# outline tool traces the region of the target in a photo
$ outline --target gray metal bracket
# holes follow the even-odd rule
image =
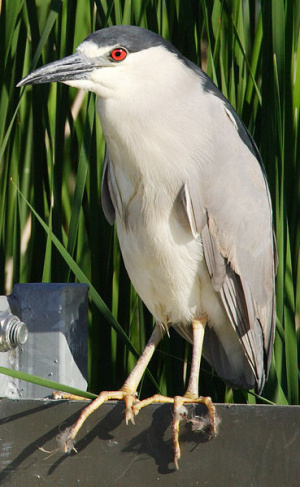
[[[65,284],[39,283],[29,284],[15,284],[11,296],[2,296],[0,302],[0,310],[6,307],[9,312],[27,325],[29,333],[28,340],[17,347],[4,352],[0,353],[0,365],[6,367],[21,371],[84,390],[87,388],[87,343],[88,321],[88,286],[84,284]],[[42,398],[50,395],[49,389],[0,374],[0,396],[12,398]]]

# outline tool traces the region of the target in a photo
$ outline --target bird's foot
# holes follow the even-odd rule
[[[176,396],[173,398],[164,396],[157,394],[142,401],[136,402],[133,403],[133,414],[137,415],[142,408],[153,403],[174,403],[174,411],[172,425],[174,456],[174,462],[176,469],[179,469],[178,462],[181,456],[179,438],[179,425],[181,420],[185,420],[192,424],[192,430],[197,431],[204,430],[209,431],[209,436],[212,437],[216,435],[218,422],[215,408],[210,397],[201,397],[203,396],[195,397],[187,393],[183,396]],[[194,403],[200,403],[205,405],[208,411],[208,417],[202,418],[195,416],[189,420],[187,416],[187,410],[184,406],[184,404],[191,404]]]
[[[76,452],[74,445],[76,435],[87,418],[92,413],[104,403],[110,400],[122,400],[125,402],[126,410],[125,414],[126,424],[130,421],[134,424],[133,405],[137,400],[134,392],[120,389],[119,391],[102,391],[97,398],[84,408],[75,424],[61,432],[57,437],[57,440],[59,444],[58,450],[62,450],[66,453],[70,453],[73,449]]]
[[[204,396],[194,397],[188,394],[181,396],[176,396],[174,399],[174,413],[172,425],[173,434],[174,456],[174,463],[177,470],[179,467],[178,462],[181,456],[179,437],[179,425],[181,420],[185,420],[190,423],[191,423],[193,431],[201,431],[205,430],[209,434],[209,438],[211,438],[217,434],[217,427],[219,422],[215,408],[210,397],[202,397]],[[187,404],[204,404],[208,411],[208,415],[203,417],[195,416],[188,420],[187,411],[184,405]]]
[[[134,424],[134,419],[141,409],[153,403],[158,403],[163,404],[170,403],[174,403],[174,411],[172,424],[174,455],[174,463],[177,470],[179,468],[178,463],[181,456],[179,438],[179,427],[180,421],[184,420],[192,424],[193,431],[203,431],[204,429],[209,432],[209,436],[212,437],[217,434],[218,419],[215,409],[210,397],[195,397],[187,392],[184,396],[169,397],[156,394],[144,400],[140,401],[136,398],[136,394],[130,391],[125,388],[118,391],[102,391],[97,398],[88,405],[81,413],[75,424],[61,432],[57,438],[60,447],[54,451],[62,450],[66,453],[73,451],[77,452],[74,444],[76,436],[81,427],[90,414],[100,407],[104,403],[110,400],[124,400],[126,408],[125,416],[126,424],[130,421]],[[190,419],[187,416],[187,411],[184,404],[201,403],[207,407],[208,413],[208,418],[195,416]],[[68,396],[62,395],[65,398],[71,398]]]

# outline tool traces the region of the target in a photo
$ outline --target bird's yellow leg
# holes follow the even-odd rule
[[[202,317],[192,322],[193,332],[193,347],[191,369],[189,381],[186,392],[183,397],[179,396],[175,397],[174,404],[173,432],[174,454],[174,462],[177,469],[178,469],[178,460],[180,459],[179,428],[180,420],[183,416],[182,411],[183,404],[194,403],[203,403],[207,407],[210,418],[211,426],[211,430],[214,434],[216,430],[215,421],[215,408],[210,397],[205,397],[199,396],[199,380],[200,366],[203,346],[205,327],[207,323],[207,316],[205,313]]]
[[[177,469],[178,469],[178,461],[180,458],[179,431],[179,425],[180,421],[184,416],[182,408],[184,404],[197,403],[203,403],[207,407],[211,423],[212,432],[215,432],[215,408],[210,397],[205,397],[199,396],[198,389],[200,366],[203,344],[205,328],[207,321],[207,315],[205,314],[199,319],[193,320],[192,324],[193,330],[193,350],[190,376],[188,386],[184,396],[175,396],[174,398],[162,396],[158,394],[139,402],[133,403],[133,411],[135,415],[138,414],[139,410],[152,403],[174,403],[174,413],[172,425],[174,452],[174,462]]]
[[[71,427],[66,429],[60,434],[58,440],[66,453],[74,449],[74,441],[77,434],[83,424],[90,414],[100,407],[105,402],[111,400],[124,400],[126,407],[126,424],[130,420],[134,423],[133,405],[136,400],[136,392],[138,385],[153,354],[156,347],[167,330],[157,323],[145,348],[136,365],[128,377],[121,389],[117,391],[102,391],[97,398],[88,405],[81,413],[75,424]]]

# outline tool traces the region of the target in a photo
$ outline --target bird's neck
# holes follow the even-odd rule
[[[164,179],[168,179],[174,163],[174,158],[172,154],[176,146],[176,140],[174,140],[174,126],[173,133],[167,128],[171,125],[167,121],[167,113],[163,106],[159,111],[152,107],[147,107],[143,110],[138,110],[133,106],[129,106],[123,107],[115,101],[107,100],[100,100],[97,107],[111,162],[114,167],[118,167],[119,171],[125,172],[129,177],[142,182],[146,177],[147,182],[155,184]],[[164,116],[166,120],[163,124],[165,128],[165,134],[161,134],[162,120]],[[168,144],[171,144],[171,150],[164,150]]]

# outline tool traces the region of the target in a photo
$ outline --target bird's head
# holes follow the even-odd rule
[[[107,98],[121,94],[127,96],[138,95],[138,91],[142,89],[147,97],[147,86],[154,83],[158,85],[167,81],[169,83],[169,76],[176,80],[176,72],[179,66],[183,67],[184,63],[180,62],[184,59],[172,45],[157,34],[142,28],[133,26],[114,26],[97,31],[90,35],[79,45],[74,54],[57,61],[48,64],[35,70],[18,83],[18,87],[30,84],[36,84],[52,82],[62,82],[71,86],[84,89],[93,92],[100,98]]]

